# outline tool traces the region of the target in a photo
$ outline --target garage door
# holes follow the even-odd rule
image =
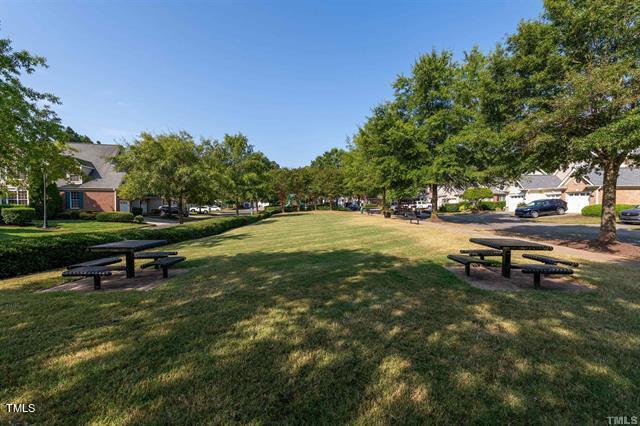
[[[590,193],[568,193],[567,200],[567,208],[568,212],[573,213],[581,213],[582,208],[589,205],[589,199]]]

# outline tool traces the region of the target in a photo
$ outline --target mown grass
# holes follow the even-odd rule
[[[282,215],[214,237],[183,243],[175,246],[187,259],[188,272],[149,292],[75,293],[33,293],[61,281],[56,271],[0,282],[0,402],[36,403],[37,412],[23,415],[0,414],[0,420],[36,423],[148,424],[255,423],[382,424],[391,423],[604,423],[607,416],[637,415],[640,405],[640,270],[626,265],[586,264],[580,276],[598,288],[594,293],[575,294],[545,291],[489,292],[471,288],[442,267],[449,252],[468,245],[466,235],[428,225],[416,226],[400,221],[336,212]]]
[[[47,236],[71,233],[84,233],[107,232],[120,230],[143,226],[139,224],[131,223],[101,222],[93,220],[53,220],[48,222],[49,229],[41,229],[42,221],[34,221],[33,226],[22,226],[0,225],[0,241],[8,241],[23,238]]]

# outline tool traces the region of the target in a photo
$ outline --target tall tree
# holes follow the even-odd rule
[[[131,144],[124,148],[122,153],[114,159],[119,170],[128,172],[119,190],[123,197],[133,199],[142,198],[151,194],[161,195],[168,200],[177,200],[179,222],[183,223],[184,201],[198,196],[198,192],[203,188],[203,181],[206,177],[202,159],[202,149],[196,145],[191,136],[185,132],[154,135],[147,133],[143,133]]]
[[[309,183],[312,187],[311,191],[329,200],[330,205],[330,209],[333,209],[333,200],[344,193],[344,183],[345,179],[342,167],[345,150],[334,148],[317,157],[310,163],[312,169],[310,173],[312,177]]]
[[[39,68],[47,68],[45,57],[32,55],[25,50],[16,51],[12,48],[10,39],[0,39],[0,169],[7,171],[5,178],[9,181],[19,176],[28,174],[30,165],[43,163],[47,158],[40,157],[44,154],[60,155],[60,150],[42,149],[42,143],[53,143],[60,135],[60,126],[58,117],[52,109],[53,105],[60,104],[59,99],[50,93],[40,92],[26,86],[22,83],[21,78],[24,74],[32,74]]]
[[[640,3],[623,0],[545,0],[545,15],[540,19],[521,23],[516,34],[509,37],[506,48],[513,73],[511,91],[517,99],[513,123],[508,128],[508,142],[521,142],[525,146],[527,155],[543,169],[565,168],[574,163],[580,163],[580,172],[597,171],[603,174],[603,204],[599,240],[604,245],[616,240],[615,211],[617,178],[622,164],[640,165],[640,36]]]
[[[293,176],[291,169],[277,167],[270,170],[268,174],[268,178],[270,189],[273,193],[280,204],[282,213],[284,213],[287,200],[292,192],[293,184],[292,182]]]

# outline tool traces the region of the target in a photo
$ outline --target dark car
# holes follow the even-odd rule
[[[556,214],[561,215],[565,213],[567,209],[567,203],[560,199],[542,199],[540,200],[536,200],[516,209],[515,214],[519,217],[529,217],[536,218],[543,215],[551,215]]]
[[[179,210],[177,206],[173,205],[172,205],[170,209],[168,205],[163,205],[159,207],[160,213],[160,215],[163,216],[178,215]],[[186,212],[183,212],[183,216],[188,216],[188,212],[184,211]]]
[[[624,210],[620,212],[620,221],[624,223],[635,224],[640,224],[640,204],[634,208]]]

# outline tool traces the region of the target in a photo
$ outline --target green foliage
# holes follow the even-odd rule
[[[38,176],[38,178],[30,179],[29,182],[30,183],[29,188],[30,207],[33,207],[36,211],[36,216],[41,219],[43,215],[43,191],[42,176]],[[63,211],[64,202],[56,183],[50,183],[47,187],[46,194],[47,192],[47,217],[50,218],[56,217],[59,213]]]
[[[482,201],[478,203],[478,208],[481,210],[492,211],[499,210],[503,210],[506,206],[506,201]]]
[[[592,204],[594,205],[585,206],[581,211],[582,216],[601,217],[602,215],[602,204]],[[624,210],[633,208],[636,206],[632,204],[615,204],[615,212],[618,217],[620,212]]]
[[[66,220],[75,220],[80,219],[80,214],[81,212],[77,210],[67,210],[69,211],[64,211],[57,214],[56,217],[57,219]]]
[[[4,222],[5,223],[11,225],[23,225],[31,223],[35,216],[35,209],[28,207],[3,207],[0,213]]]
[[[132,222],[134,218],[133,214],[129,212],[124,212],[114,211],[112,212],[101,212],[97,213],[95,217],[97,221],[104,222]]]
[[[254,216],[231,217],[210,219],[167,228],[135,228],[121,231],[85,234],[65,234],[57,236],[45,236],[38,238],[25,238],[9,242],[0,246],[0,279],[67,266],[71,264],[99,258],[105,254],[88,252],[87,248],[93,245],[129,239],[140,239],[144,240],[155,239],[166,240],[170,243],[174,243],[219,234],[227,230],[252,223],[271,216],[272,212],[264,212]]]
[[[472,187],[465,190],[461,198],[469,202],[471,208],[476,209],[481,208],[479,204],[481,200],[493,197],[493,192],[490,188],[478,187]],[[489,206],[486,203],[485,206]]]
[[[98,213],[94,212],[80,212],[78,216],[79,219],[84,220],[96,220],[96,217]]]
[[[207,177],[202,159],[204,146],[196,145],[192,137],[187,132],[182,132],[154,135],[143,132],[135,142],[124,149],[114,160],[119,170],[127,172],[126,176],[119,190],[122,197],[128,199],[139,199],[151,194],[161,195],[166,199],[178,200],[179,219],[182,223],[182,206],[185,199],[196,198],[204,191],[207,183]]]
[[[134,222],[139,223],[143,223],[144,221],[144,217],[141,215],[136,215],[134,218]]]
[[[60,133],[59,120],[51,105],[59,104],[58,98],[49,93],[39,92],[22,84],[21,77],[33,73],[39,68],[46,68],[46,61],[44,57],[36,56],[24,50],[16,51],[12,48],[10,39],[0,39],[0,113],[0,170],[6,172],[6,177],[10,179],[28,171],[31,165],[40,163],[43,158],[40,150],[41,146],[52,144]]]
[[[440,206],[439,210],[442,212],[458,212],[462,209],[460,203],[446,203],[441,206]]]
[[[66,126],[62,132],[60,136],[60,141],[67,143],[81,143],[92,144],[94,143],[92,139],[85,135],[82,135],[76,132],[72,127]]]
[[[143,209],[140,207],[133,207],[132,206],[131,211],[135,216],[142,215],[143,213]]]

